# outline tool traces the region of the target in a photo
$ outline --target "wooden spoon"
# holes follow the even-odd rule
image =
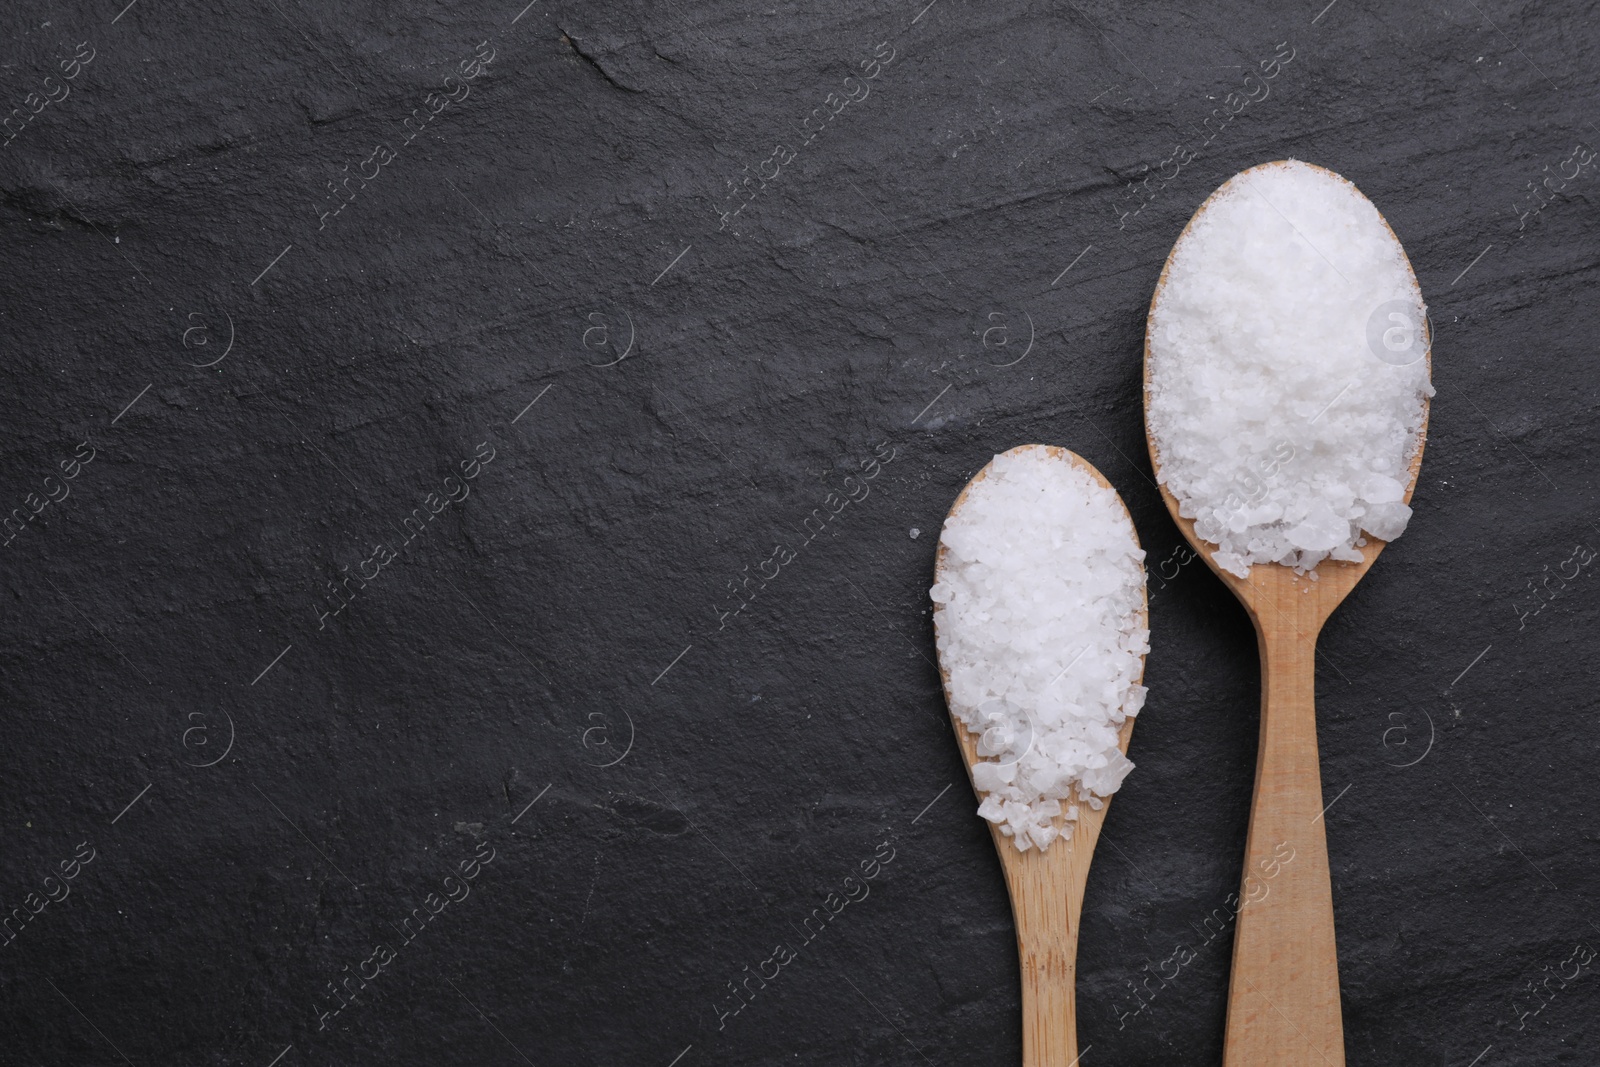
[[[1314,705],[1315,643],[1323,624],[1373,564],[1386,543],[1368,535],[1360,563],[1325,560],[1316,568],[1316,582],[1279,564],[1255,564],[1245,580],[1220,569],[1210,557],[1215,546],[1202,542],[1164,482],[1154,435],[1149,432],[1150,338],[1147,318],[1144,372],[1148,448],[1163,498],[1175,522],[1196,551],[1241,601],[1255,627],[1262,666],[1261,703],[1258,761],[1235,934],[1225,1036],[1224,1067],[1341,1067],[1344,1061],[1338,970]],[[1168,258],[1152,298],[1151,315],[1161,298],[1174,254],[1218,194],[1214,193],[1195,213]],[[1421,463],[1428,409],[1424,398],[1423,423],[1403,499],[1410,503]],[[1424,341],[1431,372],[1431,337],[1424,322]],[[1243,172],[1286,165],[1282,160]]]
[[[1070,1067],[1078,1061],[1075,1012],[1076,948],[1084,891],[1092,854],[1109,808],[1110,798],[1103,798],[1099,811],[1081,802],[1071,839],[1057,838],[1044,853],[1035,848],[1023,853],[994,823],[990,828],[1005,877],[1016,925],[1022,981],[1023,1067]],[[1070,451],[1056,446],[1023,445],[1006,452],[1006,456],[1038,448],[1083,470],[1104,488],[1113,488],[1095,467]],[[981,760],[976,751],[977,737],[951,713],[954,731],[970,777],[974,764]],[[948,512],[952,518],[960,511],[972,486],[988,476],[991,462],[971,479]],[[1119,731],[1118,744],[1125,756],[1135,719],[1130,716]],[[941,542],[936,558],[935,582],[942,581],[947,551]],[[948,669],[940,666],[947,706],[953,706]],[[1142,598],[1139,627],[1148,627],[1147,598]],[[1059,830],[1067,821],[1064,812],[1054,822]],[[935,605],[935,625],[942,605]]]

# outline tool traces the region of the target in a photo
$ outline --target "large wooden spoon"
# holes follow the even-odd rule
[[[1023,1067],[1069,1067],[1078,1062],[1075,1009],[1076,951],[1083,897],[1092,854],[1109,808],[1110,798],[1105,798],[1099,811],[1081,803],[1071,839],[1057,839],[1044,853],[1034,848],[1024,853],[992,823],[990,828],[1005,877],[1016,925],[1021,974],[1023,1025]],[[1070,451],[1056,446],[1022,445],[1005,455],[1041,448],[1053,458],[1072,463],[1108,489],[1113,488],[1095,467]],[[952,713],[952,724],[970,777],[974,763],[981,760],[976,751],[977,738]],[[986,466],[973,477],[949,510],[952,518],[960,511],[972,486],[987,477],[991,466]],[[1127,718],[1118,735],[1119,748],[1126,754],[1135,718]],[[935,582],[943,581],[946,551],[942,543],[936,557]],[[948,706],[953,706],[948,669],[940,666]],[[1148,628],[1147,602],[1140,603],[1140,627]],[[1067,822],[1064,812],[1056,821],[1058,829]],[[935,623],[943,606],[935,605]]]
[[[1258,761],[1235,934],[1225,1036],[1224,1067],[1341,1067],[1345,1063],[1334,923],[1314,706],[1315,642],[1324,623],[1376,560],[1386,543],[1368,535],[1360,563],[1325,560],[1316,568],[1316,582],[1278,564],[1256,564],[1246,580],[1220,569],[1210,557],[1215,547],[1202,541],[1160,477],[1160,457],[1148,424],[1150,381],[1150,339],[1147,319],[1144,372],[1148,446],[1162,496],[1174,520],[1193,547],[1243,604],[1257,632],[1262,671]],[[1218,194],[1214,193],[1196,212],[1170,254],[1152,298],[1152,313],[1161,299],[1174,254]],[[1422,428],[1403,498],[1409,505],[1419,472],[1426,435],[1427,408],[1425,399]]]

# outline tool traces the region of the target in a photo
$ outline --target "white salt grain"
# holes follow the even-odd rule
[[[1024,447],[996,457],[943,528],[941,578],[931,589],[940,662],[948,673],[951,711],[978,739],[973,784],[984,795],[978,814],[1001,827],[1020,849],[1045,848],[1058,836],[1070,837],[1080,800],[1097,810],[1133,766],[1117,747],[1119,727],[1142,708],[1146,691],[1138,682],[1150,632],[1143,626],[1144,558],[1128,515],[1115,493],[1064,457],[1056,458],[1042,447]]]
[[[1304,573],[1326,558],[1358,562],[1361,532],[1386,541],[1401,536],[1412,512],[1402,500],[1431,395],[1422,299],[1402,248],[1374,206],[1349,181],[1319,168],[1293,161],[1249,170],[1224,183],[1176,246],[1148,324],[1149,362],[1148,424],[1156,446],[1161,478],[1222,569],[1246,578],[1253,563],[1281,563]]]

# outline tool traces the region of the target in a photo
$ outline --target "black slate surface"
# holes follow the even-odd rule
[[[962,773],[938,687],[925,592],[941,517],[964,481],[996,451],[1035,440],[1074,448],[1118,484],[1150,555],[1153,641],[1132,776],[1113,806],[1089,887],[1080,954],[1080,1024],[1086,1064],[1218,1063],[1231,929],[1205,925],[1237,887],[1254,759],[1258,664],[1246,616],[1200,563],[1177,567],[1179,539],[1151,483],[1137,400],[1143,317],[1161,262],[1193,208],[1232,172],[1288,155],[1337,169],[1375,200],[1407,247],[1432,311],[1437,394],[1413,523],[1323,632],[1317,686],[1349,1062],[1500,1065],[1596,1062],[1600,929],[1594,670],[1600,506],[1593,453],[1596,203],[1596,5],[1463,0],[1395,6],[896,3],[815,5],[135,3],[22,3],[2,15],[8,140],[0,155],[4,407],[0,483],[19,530],[5,533],[0,876],[0,1059],[9,1064],[1008,1064],[1020,1061],[1016,955],[999,868]],[[804,922],[832,891],[853,898],[820,934]],[[1185,946],[1196,958],[1165,983],[1150,974]]]

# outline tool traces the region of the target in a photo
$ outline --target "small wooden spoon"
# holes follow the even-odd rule
[[[1033,848],[1024,853],[994,824],[989,825],[1003,869],[1015,919],[1022,977],[1023,1067],[1070,1067],[1078,1061],[1075,1010],[1076,948],[1084,891],[1092,854],[1110,805],[1107,797],[1098,811],[1081,802],[1071,839],[1057,838],[1045,853]],[[1102,486],[1113,488],[1095,467],[1070,451],[1056,446],[1023,445],[1006,452],[1006,456],[1038,448],[1087,472]],[[953,728],[970,777],[973,765],[981,760],[976,751],[977,737],[952,714]],[[972,478],[949,510],[952,518],[960,511],[972,486],[988,476],[988,464]],[[1126,754],[1135,719],[1128,718],[1118,733],[1119,748]],[[935,582],[942,581],[947,551],[941,542],[936,558]],[[948,669],[940,668],[948,707],[953,705]],[[1148,628],[1147,597],[1140,609],[1140,627]],[[1064,813],[1055,819],[1058,830],[1068,821]],[[943,605],[935,605],[935,625]]]
[[[1147,320],[1144,372],[1148,448],[1163,498],[1175,522],[1196,551],[1240,600],[1256,628],[1262,669],[1258,762],[1236,924],[1225,1036],[1224,1067],[1340,1067],[1345,1063],[1333,912],[1314,706],[1315,642],[1323,624],[1373,564],[1386,543],[1368,535],[1360,563],[1325,560],[1316,568],[1317,582],[1278,564],[1255,564],[1245,580],[1220,569],[1210,557],[1215,547],[1201,540],[1164,483],[1154,435],[1149,432],[1150,340]],[[1218,194],[1214,193],[1195,213],[1169,255],[1152,298],[1151,317],[1161,297],[1174,254]],[[1425,398],[1422,429],[1403,499],[1410,504],[1426,439],[1427,403]],[[1431,338],[1424,323],[1425,348],[1431,371]],[[1280,160],[1244,172],[1286,165]]]

